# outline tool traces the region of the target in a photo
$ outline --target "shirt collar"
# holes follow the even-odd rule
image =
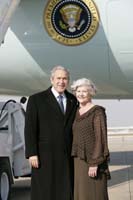
[[[58,98],[59,94],[60,95],[54,88],[53,86],[51,89],[51,90],[55,97]],[[62,98],[66,98],[66,97],[64,93],[60,94],[64,97]]]

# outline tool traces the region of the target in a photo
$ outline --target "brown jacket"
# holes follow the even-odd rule
[[[107,138],[107,127],[105,109],[101,106],[96,105],[93,107],[85,113],[81,115],[80,115],[78,109],[73,126],[73,141],[72,152],[72,156],[81,158],[87,162],[89,166],[93,166],[98,165],[101,170],[107,170],[108,168],[107,162],[109,159],[109,154]]]

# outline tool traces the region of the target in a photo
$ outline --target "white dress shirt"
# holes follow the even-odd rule
[[[63,98],[62,99],[65,113],[66,111],[66,109],[67,99],[64,93],[61,94]],[[59,102],[58,96],[60,95],[54,88],[53,86],[51,89],[51,90],[57,101]]]

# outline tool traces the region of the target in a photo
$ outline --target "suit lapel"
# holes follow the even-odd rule
[[[75,105],[75,101],[70,97],[68,92],[64,93],[66,94],[67,100],[66,110],[65,117],[65,124],[66,124],[68,119],[71,114],[71,113],[73,110]]]
[[[45,96],[45,99],[47,102],[53,109],[53,110],[58,114],[54,116],[62,116],[60,117],[64,116],[64,115],[61,110],[57,101],[51,90],[51,88],[48,88],[47,92],[47,96],[46,94],[47,98],[47,100]]]
[[[54,112],[55,112],[58,114],[54,116],[57,117],[64,118],[65,122],[64,120],[64,124],[66,124],[68,119],[71,114],[71,113],[75,106],[75,101],[71,97],[67,91],[65,91],[65,93],[67,100],[66,111],[65,116],[62,112],[56,99],[51,90],[51,88],[48,88],[47,92],[45,93],[46,95],[44,97],[47,102],[49,105],[50,106],[53,108]]]

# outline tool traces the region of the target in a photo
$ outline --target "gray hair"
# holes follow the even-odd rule
[[[69,70],[68,70],[62,66],[58,65],[59,66],[55,66],[51,71],[51,78],[53,78],[56,71],[58,70],[62,70],[66,72],[68,76],[68,79],[70,79],[70,75]]]
[[[89,93],[92,97],[93,96],[96,94],[97,90],[97,89],[94,83],[89,79],[85,78],[80,78],[82,79],[78,79],[75,81],[73,81],[73,84],[71,86],[72,91],[75,92],[76,91],[78,87],[83,86],[87,86],[88,88]]]

